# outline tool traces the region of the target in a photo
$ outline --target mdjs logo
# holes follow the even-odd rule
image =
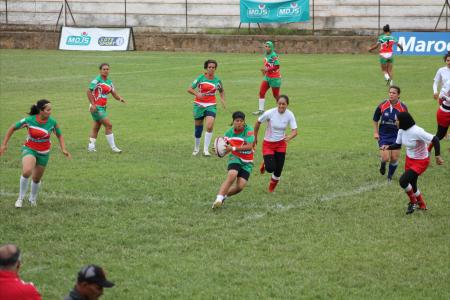
[[[247,12],[247,16],[250,17],[265,17],[269,15],[270,11],[266,6],[265,4],[261,3],[258,6],[258,8],[248,8]]]
[[[87,46],[90,44],[91,38],[88,34],[87,32],[83,32],[80,36],[68,36],[66,41],[66,45],[77,46]]]
[[[299,7],[297,2],[293,2],[288,6],[278,8],[277,15],[279,17],[290,17],[297,16],[301,15],[301,7]]]

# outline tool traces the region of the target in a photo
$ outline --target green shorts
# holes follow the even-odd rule
[[[228,167],[230,170],[230,165],[238,165],[240,166],[242,170],[244,170],[250,174],[251,174],[253,167],[253,163],[246,163],[242,162],[239,158],[235,157],[230,157],[230,158],[228,161]]]
[[[49,153],[45,154],[41,154],[34,150],[26,146],[23,146],[22,149],[21,156],[22,158],[26,156],[31,155],[35,157],[36,159],[36,164],[41,166],[46,167],[48,163],[50,155]]]
[[[278,88],[281,87],[281,78],[272,78],[265,76],[263,80],[268,82],[269,86],[272,87]]]
[[[381,64],[394,63],[394,59],[392,55],[391,57],[387,59],[381,56],[380,57],[379,59],[380,63]]]
[[[106,110],[106,106],[96,106],[97,110],[96,112],[91,112],[92,119],[95,121],[99,121],[107,117],[108,115]]]
[[[193,109],[193,115],[195,120],[202,120],[207,116],[211,116],[215,118],[216,116],[217,109],[216,105],[212,105],[205,107],[203,107],[195,103],[194,102]]]

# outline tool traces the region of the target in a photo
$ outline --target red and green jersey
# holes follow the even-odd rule
[[[264,58],[264,68],[268,71],[266,71],[265,75],[270,78],[281,78],[279,58],[275,51],[273,51],[269,54],[266,54]]]
[[[396,38],[393,36],[385,34],[379,35],[378,42],[381,46],[379,52],[380,54],[387,53],[392,54],[393,50],[393,46],[398,42]]]
[[[101,75],[99,75],[90,83],[89,88],[94,96],[95,100],[95,105],[98,106],[106,106],[107,102],[107,95],[113,91],[114,91],[114,87],[112,81],[109,79],[104,80]]]
[[[213,79],[208,79],[204,73],[195,79],[192,83],[191,87],[198,90],[204,97],[203,99],[198,99],[197,96],[194,100],[195,103],[203,107],[211,106],[216,104],[216,97],[215,95],[217,91],[221,92],[223,90],[223,86],[221,80],[215,76]]]
[[[225,138],[229,145],[233,147],[241,147],[245,145],[252,144],[254,141],[254,129],[246,124],[243,130],[239,132],[235,131],[234,127],[232,127],[224,134]],[[228,159],[233,160],[239,159],[242,163],[249,163],[253,162],[254,153],[252,148],[251,150],[240,151],[242,150],[236,151],[232,151]]]
[[[52,131],[55,131],[57,135],[61,135],[61,131],[55,119],[50,117],[46,120],[41,120],[38,115],[31,115],[17,122],[14,127],[16,129],[27,127],[28,135],[26,141],[24,145],[32,149],[41,154],[45,154],[49,152],[51,147],[50,134],[51,136]]]

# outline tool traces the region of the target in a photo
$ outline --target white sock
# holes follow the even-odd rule
[[[109,144],[111,148],[115,148],[116,147],[114,139],[114,136],[112,132],[111,134],[107,135],[104,136],[106,137],[108,144]]]
[[[207,132],[205,133],[204,144],[204,152],[208,152],[209,151],[209,147],[212,137],[213,133],[211,132]]]
[[[38,192],[41,184],[41,182],[35,183],[33,180],[31,183],[31,191],[29,199],[30,202],[35,201],[36,201]]]
[[[417,189],[417,193],[416,191],[415,195],[417,197],[421,194],[419,189]]]
[[[216,200],[217,201],[223,201],[224,197],[223,195],[217,195]]]
[[[93,144],[95,147],[96,139],[96,138],[89,137],[91,138],[89,138],[90,144]]]
[[[264,98],[260,98],[259,101],[259,110],[265,111],[264,110],[265,104],[265,100]]]
[[[26,178],[22,176],[20,178],[20,186],[19,199],[23,199],[24,198],[26,193],[27,193],[28,187],[29,178]]]
[[[195,148],[193,148],[197,151],[199,150],[201,138],[195,138]]]
[[[411,184],[407,184],[409,185],[404,189],[406,193],[407,192],[408,192],[412,190],[412,185]]]
[[[389,74],[388,73],[384,73],[384,76],[385,80],[389,80],[390,78]]]
[[[392,79],[391,78],[390,84],[391,86],[395,84],[394,83]]]
[[[272,179],[276,181],[279,181],[280,179],[280,177],[278,177],[273,174],[272,175]]]

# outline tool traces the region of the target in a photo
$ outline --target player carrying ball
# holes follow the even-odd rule
[[[227,177],[220,188],[215,201],[212,206],[213,209],[218,208],[222,205],[226,198],[236,194],[243,190],[247,183],[253,168],[253,158],[254,154],[253,150],[254,134],[253,129],[245,123],[245,115],[242,111],[237,111],[232,114],[233,125],[224,135],[228,144],[226,147],[226,153],[230,153],[228,163],[228,173]]]
[[[29,197],[29,201],[32,206],[36,206],[37,196],[41,183],[41,179],[45,171],[50,155],[51,144],[50,139],[51,133],[55,132],[61,147],[62,152],[66,157],[71,158],[70,154],[66,149],[65,142],[58,124],[51,116],[52,109],[50,101],[42,99],[31,107],[28,117],[22,119],[9,128],[0,147],[0,156],[6,152],[8,142],[15,131],[23,128],[27,128],[28,134],[26,141],[22,148],[22,174],[20,178],[20,189],[18,198],[15,204],[15,208],[21,208],[23,204],[23,200],[28,190],[29,177],[32,176],[31,188],[31,192]]]

